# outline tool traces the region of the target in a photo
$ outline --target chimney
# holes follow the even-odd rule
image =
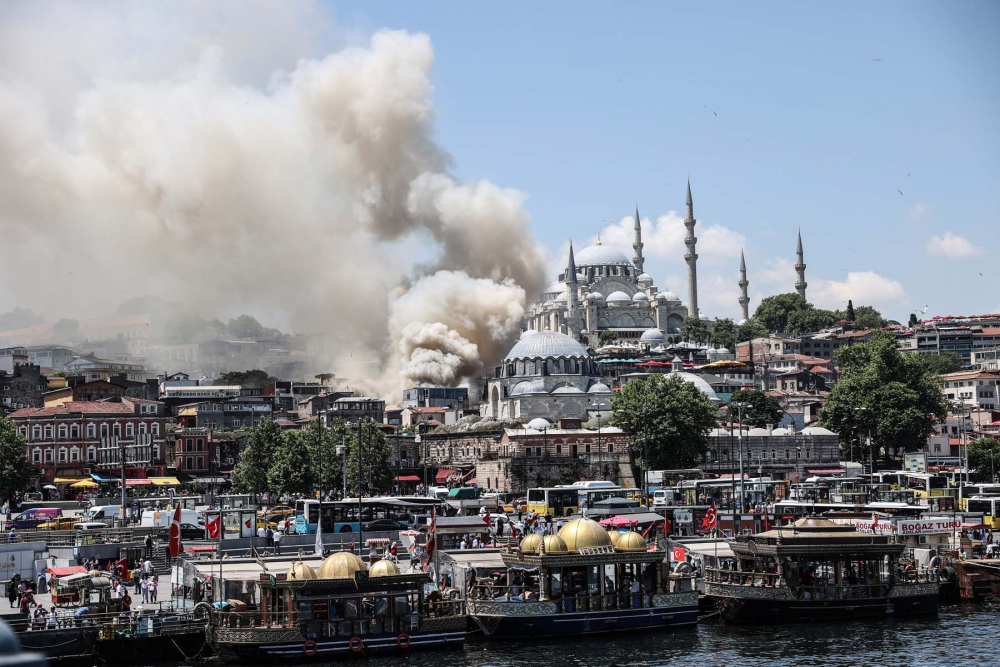
[[[769,423],[766,425],[767,435],[770,436],[773,434],[774,425]]]

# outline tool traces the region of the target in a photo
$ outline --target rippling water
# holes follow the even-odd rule
[[[709,623],[688,630],[647,633],[626,633],[561,640],[541,639],[534,641],[488,641],[475,636],[462,649],[436,652],[416,652],[404,658],[394,657],[367,660],[367,665],[425,667],[611,667],[619,665],[650,667],[698,667],[742,665],[857,667],[868,665],[891,667],[939,666],[958,667],[999,663],[995,641],[1000,615],[1000,607],[987,605],[944,606],[938,618],[776,626],[748,627]]]

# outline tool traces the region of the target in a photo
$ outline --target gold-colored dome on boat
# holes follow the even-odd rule
[[[542,538],[541,534],[531,533],[523,538],[520,544],[520,549],[523,554],[532,554],[537,553],[538,547],[541,542]]]
[[[543,538],[542,543],[546,554],[564,554],[569,552],[565,541],[556,535],[548,535]]]
[[[558,535],[565,543],[569,551],[575,552],[582,548],[605,546],[611,545],[611,538],[606,530],[598,522],[584,518],[578,518],[570,521],[559,531]]]
[[[608,530],[609,536],[612,546],[617,546],[618,543],[622,535],[621,531],[615,530]]]
[[[644,538],[638,532],[628,532],[621,535],[615,547],[616,551],[623,552],[644,552],[648,550],[648,546]]]
[[[312,580],[317,579],[317,573],[312,567],[301,562],[299,562],[292,565],[287,572],[287,578],[290,580]]]
[[[369,568],[369,577],[399,576],[401,573],[396,563],[383,559],[378,561]]]
[[[318,577],[322,579],[346,579],[353,578],[356,572],[361,571],[366,571],[368,568],[366,563],[362,559],[350,552],[342,551],[333,554],[325,559],[318,570]]]

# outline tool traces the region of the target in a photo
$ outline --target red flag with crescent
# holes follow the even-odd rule
[[[182,553],[181,530],[181,507],[178,502],[170,524],[169,541],[169,550],[171,557],[177,557]]]
[[[708,530],[711,530],[716,528],[718,524],[718,517],[715,505],[713,500],[702,522],[702,527]]]

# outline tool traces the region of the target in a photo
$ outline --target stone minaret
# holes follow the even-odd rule
[[[688,271],[688,317],[699,317],[697,294],[697,279],[696,264],[698,256],[695,251],[697,238],[693,235],[696,222],[693,213],[693,206],[690,183],[688,178],[686,205],[686,216],[684,223],[687,229],[687,234],[685,240],[687,251],[684,257],[687,263]]]
[[[738,300],[741,308],[742,319],[745,320],[749,318],[748,307],[750,300],[748,296],[747,289],[749,283],[746,270],[744,253],[741,248],[741,255],[740,276],[739,285],[741,292],[740,296]]]
[[[570,241],[568,263],[564,281],[567,287],[568,297],[567,301],[568,305],[566,316],[567,328],[567,333],[577,339],[582,331],[582,320],[579,299],[577,275],[573,250],[572,241]]]
[[[635,251],[635,255],[633,259],[633,263],[638,274],[643,274],[643,269],[644,259],[642,254],[643,244],[641,238],[641,230],[640,219],[637,204],[636,209],[634,225],[634,240],[633,247]]]
[[[797,262],[794,267],[797,273],[798,278],[795,284],[795,288],[798,294],[804,299],[806,298],[806,291],[807,283],[805,279],[805,273],[806,265],[804,262],[803,250],[801,236],[801,229],[798,234],[796,255],[797,253]]]

